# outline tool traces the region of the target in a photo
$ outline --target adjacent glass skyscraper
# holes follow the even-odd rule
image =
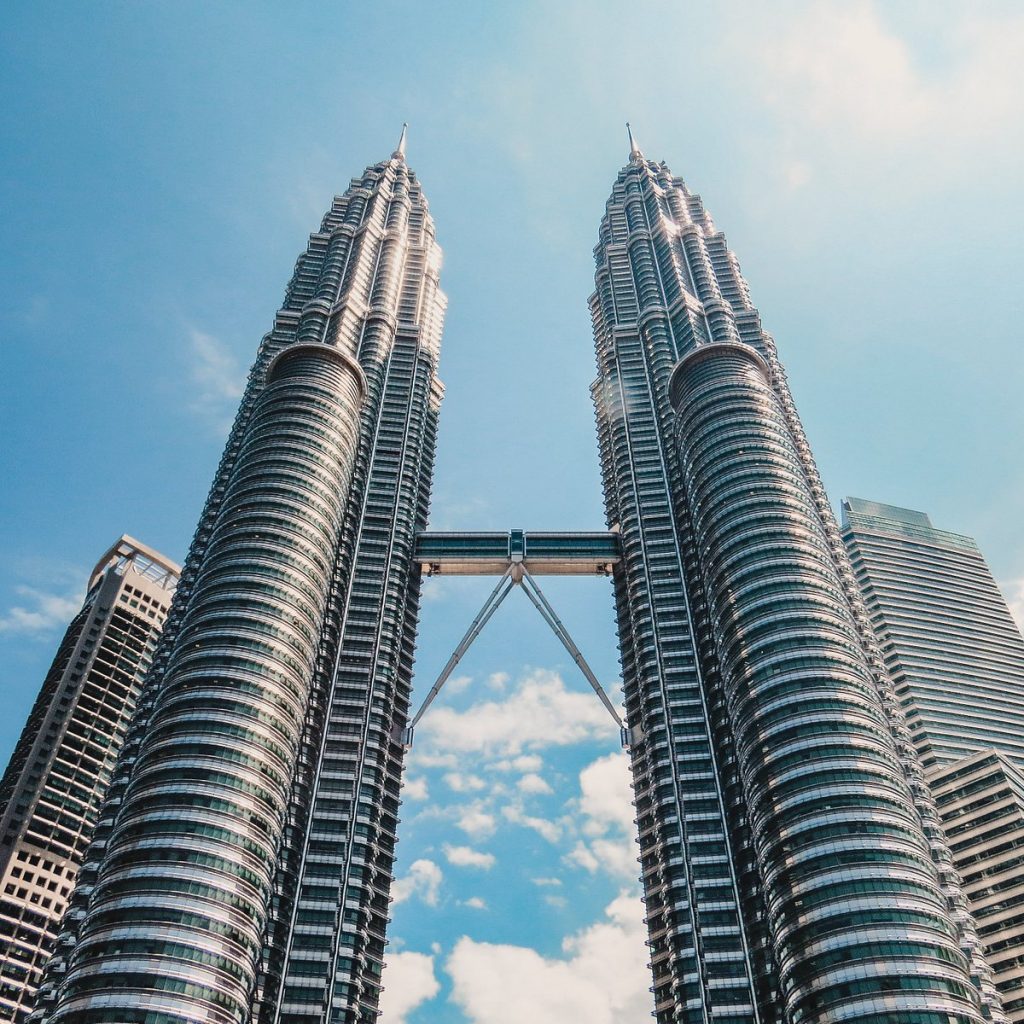
[[[0,785],[0,1021],[20,1022],[28,1018],[46,959],[53,949],[61,920],[77,877],[124,736],[169,609],[180,569],[174,562],[125,535],[101,557],[91,575],[82,607],[66,631]]]
[[[843,502],[843,537],[878,639],[939,809],[943,825],[1007,1013],[1013,1022],[1024,1022],[1024,777],[1024,640],[973,538],[935,528],[925,513],[851,497]]]
[[[843,501],[843,537],[892,678],[925,769],[955,761],[971,753],[994,746],[1024,766],[1024,640],[973,538],[934,528],[927,514],[854,497]]]
[[[763,330],[734,256],[694,193],[633,145],[601,222],[592,310],[598,367],[594,390],[614,576],[657,1019],[665,1024],[975,1024],[1000,1014],[915,752],[813,464],[772,340]],[[385,939],[419,586],[413,540],[425,525],[440,391],[436,368],[445,300],[437,285],[440,258],[425,200],[400,145],[390,159],[368,168],[334,204],[300,260],[273,330],[265,337],[184,571],[174,611],[113,783],[44,993],[43,1019],[64,1024],[354,1024],[375,1020]]]

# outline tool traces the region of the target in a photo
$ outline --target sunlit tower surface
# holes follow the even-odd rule
[[[609,526],[621,533],[622,561],[614,578],[656,1011],[661,1022],[869,1021],[890,1024],[963,1024],[982,1020],[996,1001],[910,737],[877,648],[771,337],[765,333],[734,255],[697,196],[665,166],[646,159],[630,134],[630,160],[617,177],[600,229],[592,310],[598,373],[593,389]]]
[[[355,1022],[375,1019],[382,968],[404,747],[392,728],[407,718],[419,581],[412,562],[414,536],[425,524],[442,385],[436,373],[446,299],[438,286],[441,255],[420,183],[405,161],[405,132],[392,157],[367,168],[333,204],[300,257],[271,331],[264,337],[184,568],[178,599],[117,773],[62,941],[41,996],[41,1019],[65,1022]]]
[[[696,195],[632,144],[601,223],[592,311],[599,374],[593,388],[608,517],[606,534],[424,534],[441,388],[436,372],[445,299],[437,286],[440,254],[420,186],[405,162],[404,139],[389,160],[369,167],[334,204],[300,259],[273,329],[264,339],[182,576],[177,599],[42,993],[39,1020],[63,1024],[368,1024],[377,1018],[403,759],[416,719],[408,708],[421,571],[496,573],[500,581],[448,665],[454,663],[511,588],[520,584],[618,718],[533,577],[543,573],[610,573],[614,580],[647,920],[658,1024],[973,1024],[1001,1018],[934,809],[775,353],[730,251]]]

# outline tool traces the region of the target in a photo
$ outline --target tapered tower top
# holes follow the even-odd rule
[[[404,160],[406,153],[406,142],[408,123],[403,123],[402,129],[399,141],[395,150],[392,154],[392,158]]]
[[[643,159],[643,154],[635,139],[629,122],[626,122],[627,131],[630,148],[630,159]]]

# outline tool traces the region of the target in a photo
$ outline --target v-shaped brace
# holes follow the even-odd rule
[[[520,586],[545,621],[579,667],[596,694],[619,728],[621,741],[624,747],[629,746],[629,733],[620,716],[589,665],[545,596],[535,578],[529,573],[521,560],[513,560],[502,575],[446,664],[408,727],[400,732],[400,739],[407,746],[411,745],[415,728],[456,667],[497,609],[514,587]]]

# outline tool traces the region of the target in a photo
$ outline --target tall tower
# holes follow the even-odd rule
[[[391,158],[369,167],[337,198],[300,256],[272,330],[264,337],[187,560],[168,628],[121,761],[41,1001],[41,1019],[80,1024],[99,1021],[353,1023],[376,1018],[392,863],[418,601],[418,573],[412,561],[414,535],[426,522],[441,385],[436,374],[445,302],[438,280],[441,256],[421,186],[405,160],[405,131]]]
[[[108,784],[178,580],[179,566],[125,535],[101,557],[90,578],[82,608],[67,628],[0,785],[0,1020],[20,1022],[28,1018],[46,959],[52,949]]]
[[[630,134],[630,161],[618,175],[600,229],[592,310],[598,373],[593,389],[609,527],[621,530],[622,559],[615,576],[618,620],[657,1020],[690,1024],[846,1021],[929,1024],[978,1022],[999,1010],[915,753],[874,639],[770,335],[764,332],[735,258],[697,196],[664,165],[647,160]]]
[[[935,528],[925,513],[856,498],[843,501],[843,537],[868,610],[925,770],[951,762],[994,746],[1024,767],[1024,640],[974,539]]]

